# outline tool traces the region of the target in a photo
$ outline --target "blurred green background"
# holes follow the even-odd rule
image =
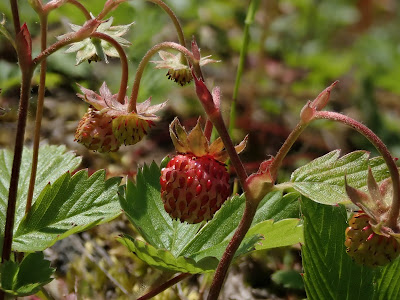
[[[335,0],[331,1],[311,0],[286,0],[282,1],[261,1],[254,24],[250,27],[250,39],[249,50],[239,92],[237,130],[234,137],[238,140],[248,131],[255,147],[247,152],[256,163],[266,155],[274,153],[297,121],[299,112],[302,106],[335,80],[341,81],[335,88],[328,108],[345,113],[360,120],[380,135],[391,148],[396,156],[400,156],[399,137],[399,119],[400,37],[398,30],[400,23],[400,6],[396,0]],[[188,43],[194,35],[202,49],[202,55],[211,55],[222,62],[204,67],[209,88],[219,85],[222,90],[225,112],[228,117],[239,54],[242,44],[244,23],[249,1],[214,1],[172,0],[167,2],[180,18]],[[81,115],[86,108],[73,94],[79,91],[76,82],[96,91],[104,80],[115,94],[118,90],[120,77],[119,59],[111,58],[109,65],[102,62],[75,66],[75,54],[66,54],[60,51],[49,58],[47,85],[47,96],[75,104]],[[112,13],[115,25],[135,22],[127,36],[132,45],[127,51],[130,70],[130,87],[133,82],[136,67],[147,50],[156,43],[163,41],[177,41],[175,30],[167,15],[156,5],[143,1],[130,1],[123,4]],[[167,80],[164,70],[156,70],[149,65],[145,72],[139,94],[139,102],[151,97],[155,104],[169,99],[169,108],[165,113],[164,121],[169,121],[175,114],[187,119],[195,118],[202,113],[193,93],[193,84],[182,88]],[[325,122],[318,122],[301,138],[307,141],[298,147],[308,147],[301,152],[315,156],[334,148],[342,148],[345,152],[359,147],[374,151],[363,138],[350,133],[348,129]],[[0,44],[0,85],[3,89],[0,105],[14,111],[17,104],[19,73],[13,48],[1,37]],[[68,23],[81,24],[84,20],[82,14],[69,3],[50,14],[49,31],[49,42],[55,42],[55,37],[69,31]],[[36,55],[38,52],[38,21],[35,13],[26,2],[21,2],[21,20],[28,23],[33,39]],[[104,1],[87,0],[82,3],[95,15],[101,10]],[[5,13],[7,25],[11,30],[9,4],[4,1],[0,4],[0,11]],[[32,96],[33,110],[38,75],[36,73]],[[67,121],[79,120],[79,115],[68,115]],[[2,137],[1,142],[9,142],[9,138]],[[12,117],[1,119],[2,124]]]
[[[400,3],[395,0],[295,0],[268,1],[261,1],[250,31],[250,44],[239,91],[238,112],[233,138],[238,141],[249,133],[249,147],[242,157],[249,172],[256,171],[260,162],[276,152],[299,119],[299,113],[307,100],[312,100],[326,87],[336,80],[341,81],[334,89],[327,109],[341,112],[363,122],[380,136],[396,157],[400,155]],[[64,144],[84,157],[84,166],[92,169],[106,168],[109,175],[134,175],[138,166],[153,160],[160,161],[167,153],[174,153],[168,135],[168,123],[178,115],[186,126],[192,126],[202,111],[196,99],[193,83],[183,88],[167,79],[165,70],[157,70],[148,65],[139,92],[139,102],[151,96],[154,104],[169,100],[168,108],[161,114],[162,119],[144,142],[108,155],[93,154],[73,141],[75,128],[88,106],[74,95],[79,92],[76,83],[97,91],[104,80],[113,92],[117,93],[121,73],[119,60],[111,57],[109,65],[101,62],[75,66],[75,56],[62,50],[49,58],[45,105],[42,134],[45,142],[53,144]],[[249,1],[237,0],[166,0],[182,23],[187,41],[194,35],[204,55],[210,55],[221,62],[203,67],[208,87],[221,86],[224,116],[228,119],[243,36],[243,30]],[[301,284],[291,277],[293,270],[302,271],[298,249],[289,248],[255,254],[238,262],[232,272],[236,272],[247,289],[259,291],[261,299],[272,297],[295,299],[303,297]],[[129,86],[132,86],[136,68],[146,51],[155,44],[164,41],[177,41],[175,30],[167,15],[154,4],[138,0],[125,3],[112,12],[115,25],[135,22],[126,38],[133,44],[127,51],[129,62]],[[333,149],[340,148],[344,153],[357,149],[365,149],[377,154],[365,139],[349,129],[331,122],[317,121],[302,135],[285,161],[283,170],[279,175],[281,180],[287,180],[294,168]],[[5,38],[0,37],[0,106],[9,112],[0,118],[0,146],[12,148],[15,133],[19,91],[20,75],[14,51]],[[50,43],[55,42],[57,36],[69,31],[68,23],[83,24],[83,15],[72,5],[67,4],[50,14],[48,35]],[[94,279],[80,273],[78,265],[86,262],[74,261],[67,276],[70,291],[74,284],[72,277],[81,279],[90,298],[104,295],[101,284],[90,286],[91,282],[110,282],[96,273],[101,272],[87,262],[83,268],[95,268]],[[36,14],[26,1],[20,1],[21,20],[27,24],[33,38],[34,56],[39,52],[39,26]],[[135,270],[129,275],[114,272],[120,281],[128,286],[136,286],[136,280],[142,276],[156,277],[154,270],[150,271],[136,259],[130,266]],[[38,74],[35,73],[27,131],[27,144],[31,144],[36,100]],[[103,247],[111,247],[108,240],[110,232],[118,231],[118,225],[113,224],[111,229],[91,233]],[[0,1],[0,12],[5,13],[6,27],[13,31],[8,1]],[[100,12],[104,1],[84,0],[83,4],[95,15]],[[120,259],[128,255],[114,245],[114,256]],[[174,292],[170,295],[160,299],[177,299]],[[121,293],[111,284],[114,288],[112,298]],[[269,275],[276,274],[271,281]]]

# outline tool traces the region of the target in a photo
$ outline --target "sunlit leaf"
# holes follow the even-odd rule
[[[201,273],[214,271],[219,261],[214,257],[207,257],[201,260],[197,261],[191,258],[187,258],[182,256],[175,257],[172,253],[165,249],[157,249],[150,245],[142,241],[137,240],[127,235],[125,235],[118,238],[117,240],[126,246],[129,250],[133,252],[141,259],[150,265],[163,270],[196,274],[197,273]]]
[[[68,171],[72,171],[76,169],[81,162],[81,158],[76,156],[73,152],[67,152],[65,146],[52,146],[44,145],[40,147],[38,161],[37,173],[33,200],[33,204],[48,183],[55,182],[57,178]],[[0,152],[0,250],[2,247],[2,242],[4,234],[5,214],[7,207],[8,196],[13,158],[13,153],[3,148]],[[17,202],[16,208],[15,223],[14,229],[16,229],[25,213],[25,208],[27,197],[32,161],[32,149],[25,148],[23,152],[21,166],[18,189]]]
[[[138,172],[136,183],[127,182],[126,196],[120,194],[121,205],[129,219],[146,241],[150,245],[159,250],[166,250],[176,258],[186,259],[190,258],[197,262],[204,259],[215,258],[220,259],[233,235],[243,215],[245,204],[244,196],[235,196],[227,200],[213,218],[202,227],[198,224],[181,223],[172,219],[165,210],[161,199],[159,178],[161,169],[154,163],[150,167],[146,166]],[[298,194],[293,192],[282,197],[282,192],[273,192],[266,196],[260,204],[253,222],[253,226],[266,220],[273,219],[277,221],[289,217],[298,216]],[[270,230],[276,229],[282,225],[281,230],[285,227],[284,223],[270,227],[259,227],[253,234],[246,236],[235,255],[241,255],[254,250],[262,235],[268,236]],[[275,246],[286,245],[291,242],[290,237],[296,244],[300,238],[295,239],[291,235],[287,240],[281,243],[276,243]],[[290,225],[284,230],[294,230],[298,236],[302,227],[296,228]],[[272,243],[265,247],[275,247]],[[142,248],[138,248],[135,253],[139,256],[138,251]]]
[[[376,273],[377,271],[365,266],[360,266],[353,262],[350,257],[346,254],[346,248],[344,244],[345,238],[345,230],[347,226],[347,216],[346,209],[342,206],[329,206],[320,204],[305,198],[301,206],[304,217],[304,245],[302,248],[302,252],[305,286],[308,299],[369,299],[373,292]]]
[[[105,170],[100,170],[96,172],[89,177],[87,170],[81,170],[73,176],[69,173],[64,174],[52,184],[47,185],[43,190],[29,212],[22,220],[18,226],[14,234],[13,249],[22,252],[40,251],[52,245],[57,241],[65,237],[74,233],[86,230],[96,225],[104,223],[114,218],[120,214],[121,210],[119,205],[117,191],[121,179],[115,177],[105,181]]]
[[[290,185],[298,192],[314,201],[325,204],[335,205],[339,203],[348,202],[349,200],[344,187],[344,178],[346,175],[348,184],[353,187],[366,190],[366,183],[367,179],[368,167],[371,167],[375,179],[379,182],[389,177],[389,173],[382,157],[377,157],[370,159],[368,151],[356,151],[339,158],[340,150],[336,150],[316,159],[294,171],[291,177],[291,181]]]

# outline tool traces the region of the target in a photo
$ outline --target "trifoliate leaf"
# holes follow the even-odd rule
[[[235,196],[231,199],[226,201],[214,217],[201,228],[201,224],[195,224],[181,223],[172,219],[164,209],[160,193],[160,168],[154,163],[150,166],[146,166],[138,172],[136,183],[127,182],[126,197],[120,194],[121,205],[129,219],[149,245],[159,250],[167,251],[177,259],[192,259],[196,262],[212,258],[221,259],[226,247],[231,239],[242,217],[245,205],[244,196]],[[261,202],[253,222],[253,226],[266,220],[271,219],[278,221],[285,218],[298,216],[298,194],[293,192],[282,197],[282,192],[274,192],[267,195]],[[270,227],[266,228],[260,225],[254,234],[246,236],[236,253],[236,256],[244,254],[255,249],[261,237],[261,233],[268,239]],[[286,228],[290,233],[289,227],[299,234],[301,230],[289,222]],[[142,248],[136,246],[135,253],[140,257],[138,253]],[[300,240],[298,236],[293,243],[297,243]],[[283,223],[275,226],[282,226],[281,230],[285,227]],[[172,265],[169,270],[177,270]],[[267,247],[274,247],[271,243]],[[148,253],[141,255],[145,257]],[[285,245],[290,242],[286,241]]]
[[[48,184],[56,181],[56,179],[66,172],[75,170],[81,162],[81,158],[76,156],[73,152],[67,152],[65,146],[52,146],[44,145],[40,147],[38,161],[37,173],[33,200],[34,204],[39,195],[46,186]],[[10,182],[13,157],[13,153],[8,150],[4,149],[0,151],[0,250],[2,247],[2,242],[4,235],[5,214],[7,209],[8,194]],[[32,149],[24,148],[22,159],[18,189],[14,230],[21,221],[25,213],[25,208],[28,191],[32,162]]]
[[[255,250],[260,250],[273,248],[280,247],[289,246],[300,243],[304,243],[303,230],[303,226],[299,223],[299,219],[286,219],[276,222],[272,220],[267,220],[257,224],[250,229],[246,235],[247,236],[261,235],[263,237],[255,246]]]
[[[126,246],[129,250],[133,252],[142,260],[154,267],[167,271],[171,271],[196,274],[196,273],[202,273],[214,271],[219,261],[214,257],[207,257],[198,261],[191,258],[187,258],[182,256],[175,257],[172,253],[164,249],[157,249],[150,245],[140,240],[136,240],[128,235],[125,235],[118,238],[117,240]]]
[[[73,176],[69,173],[64,174],[52,184],[47,185],[38,198],[27,215],[20,221],[14,234],[13,246],[13,250],[24,252],[38,251],[43,250],[52,245],[57,241],[74,233],[86,230],[96,225],[104,223],[118,216],[121,211],[119,206],[117,193],[119,184],[121,179],[115,177],[105,181],[105,170],[100,170],[96,172],[89,177],[87,170],[81,170]]]

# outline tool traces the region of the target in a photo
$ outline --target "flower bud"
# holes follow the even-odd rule
[[[316,110],[312,105],[311,101],[308,101],[306,105],[302,108],[300,115],[301,119],[302,122],[306,124],[312,121],[313,118],[316,111]]]
[[[332,89],[339,81],[336,81],[333,83],[318,95],[316,99],[314,100],[313,101],[311,105],[313,107],[318,111],[322,110],[327,104],[329,100],[330,96],[330,93]]]

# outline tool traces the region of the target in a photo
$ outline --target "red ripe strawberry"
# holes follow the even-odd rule
[[[346,251],[351,258],[357,263],[366,265],[372,267],[385,265],[397,258],[400,253],[400,246],[396,239],[392,236],[381,235],[374,232],[370,223],[371,218],[366,213],[362,212],[354,215],[349,221],[349,226],[345,231],[346,239],[345,244],[347,247]]]
[[[161,186],[161,195],[165,210],[169,213],[172,218],[177,218],[184,222],[193,223],[197,223],[210,220],[214,214],[228,198],[230,193],[229,176],[224,163],[227,158],[222,141],[218,139],[209,145],[207,140],[198,124],[188,135],[177,119],[171,123],[170,130],[171,137],[179,154],[173,158],[161,172],[160,182]],[[241,152],[245,146],[246,140],[236,147],[237,152]]]
[[[229,176],[225,166],[210,156],[197,157],[191,154],[176,155],[162,171],[160,182],[161,183],[162,197],[166,211],[174,218],[178,218],[189,223],[197,223],[206,220],[210,220],[214,214],[228,197],[230,193]]]

